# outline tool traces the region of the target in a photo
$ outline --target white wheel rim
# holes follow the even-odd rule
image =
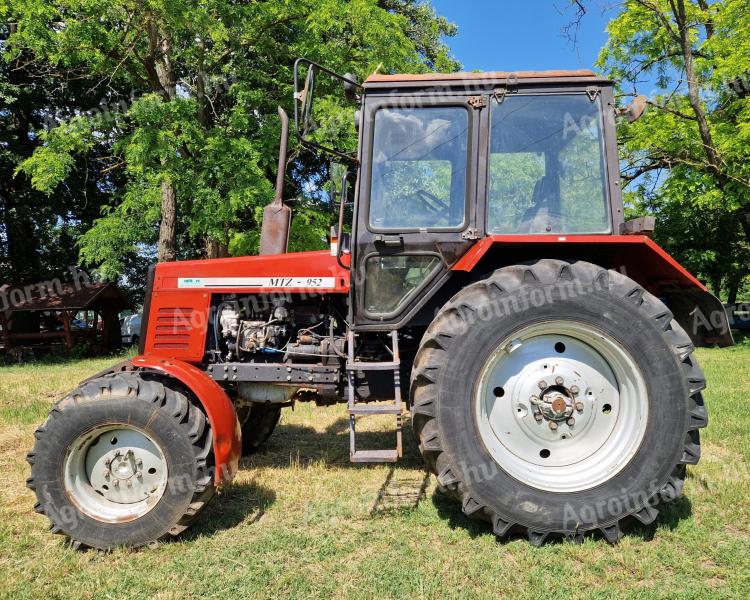
[[[536,323],[524,328],[500,344],[487,361],[481,373],[475,395],[475,407],[480,438],[499,467],[516,479],[532,487],[553,492],[574,492],[592,488],[612,478],[628,464],[639,448],[645,432],[648,418],[647,388],[640,370],[630,354],[618,343],[593,326],[566,321]]]
[[[76,506],[84,513],[100,521],[109,522],[127,522],[141,517],[154,508],[165,492],[168,479],[167,463],[159,446],[141,430],[130,425],[114,424],[97,428],[78,438],[68,451],[64,465],[64,482],[67,493]]]

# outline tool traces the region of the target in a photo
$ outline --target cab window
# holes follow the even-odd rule
[[[553,233],[608,233],[610,228],[604,159],[601,108],[599,100],[592,101],[586,94],[561,95],[519,95],[505,97],[502,102],[492,100],[487,231],[494,234]]]
[[[458,229],[464,224],[466,207],[469,111],[462,107],[423,107],[419,108],[382,108],[375,113],[369,223],[373,230]]]

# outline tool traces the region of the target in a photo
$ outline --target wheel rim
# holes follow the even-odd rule
[[[498,345],[485,364],[476,389],[475,404],[479,432],[483,443],[498,465],[514,478],[532,487],[552,492],[573,492],[592,488],[610,479],[625,467],[637,451],[644,436],[648,419],[647,391],[643,375],[630,354],[617,342],[593,326],[575,322],[555,321],[535,324],[522,329]]]
[[[165,492],[168,478],[168,467],[162,451],[152,438],[133,425],[115,424],[97,428],[79,437],[69,450],[65,462],[64,480],[67,493],[77,507],[86,514],[100,521],[111,522],[125,522],[140,518],[154,508]]]

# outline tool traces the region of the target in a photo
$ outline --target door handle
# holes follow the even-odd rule
[[[402,236],[391,236],[379,235],[375,237],[375,244],[382,245],[386,247],[391,248],[403,246],[404,241]]]

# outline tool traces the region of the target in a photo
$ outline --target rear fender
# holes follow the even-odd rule
[[[679,323],[697,346],[729,346],[734,344],[727,315],[722,302],[671,256],[648,237],[639,235],[584,235],[568,236],[546,235],[504,235],[484,237],[453,265],[452,270],[473,273],[484,273],[499,267],[539,258],[557,258],[571,260],[583,260],[622,272],[653,294],[663,299]]]
[[[131,360],[132,367],[162,374],[178,381],[194,394],[201,404],[206,414],[212,429],[215,464],[215,485],[231,482],[238,469],[241,452],[241,429],[232,403],[225,391],[202,371],[195,367],[182,361],[146,355],[140,355]]]

